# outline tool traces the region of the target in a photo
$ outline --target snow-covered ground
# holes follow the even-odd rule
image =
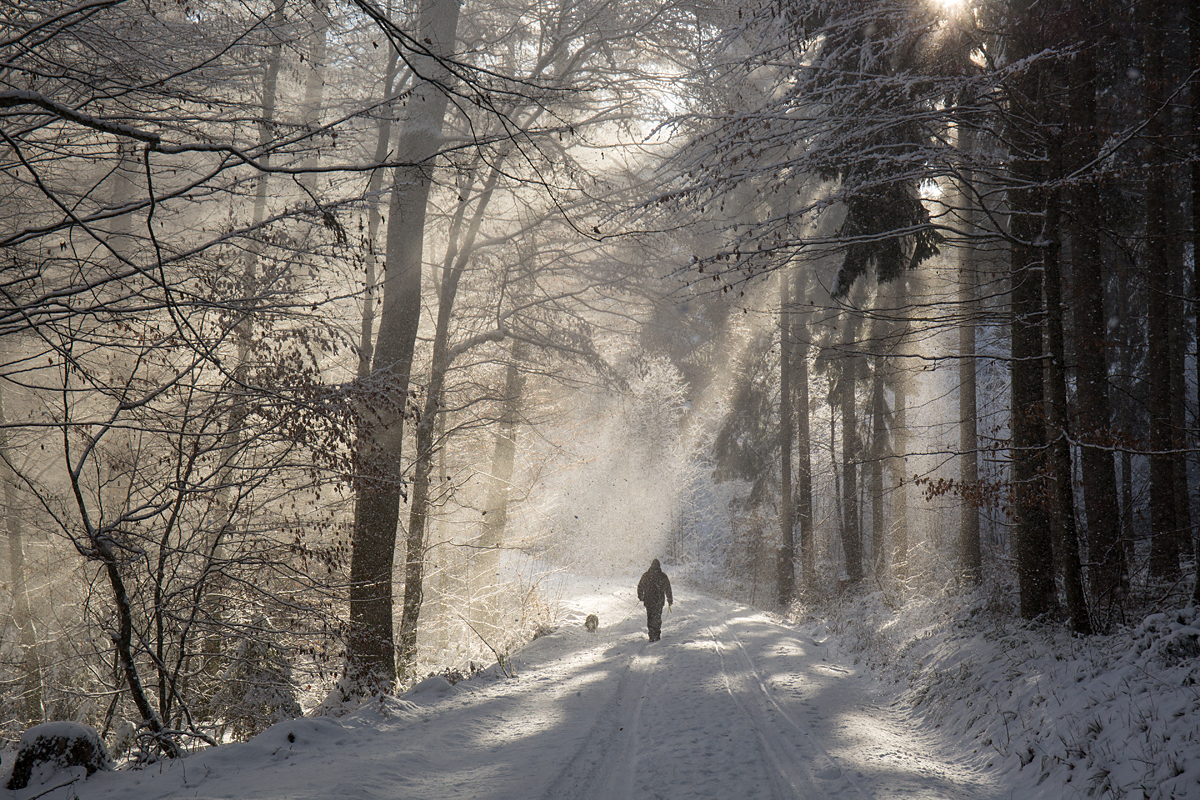
[[[1150,616],[1109,636],[1077,637],[1058,625],[1030,625],[1016,618],[985,589],[973,593],[915,597],[898,608],[877,592],[809,617],[805,629],[828,632],[844,655],[893,686],[900,702],[928,726],[946,731],[986,758],[984,765],[1021,800],[1057,800],[1061,798],[1135,798],[1139,800],[1181,800],[1200,797],[1200,610],[1190,607]]]
[[[511,664],[517,676],[483,675],[451,686],[441,678],[430,678],[400,699],[384,701],[341,718],[307,718],[280,724],[248,743],[226,746],[142,770],[98,774],[47,794],[55,781],[2,796],[123,800],[174,798],[514,798],[737,798],[989,798],[1005,796],[974,763],[936,733],[924,730],[891,705],[870,677],[831,653],[830,644],[758,612],[677,586],[675,607],[665,619],[662,642],[647,643],[644,614],[632,595],[635,576],[617,583],[575,582],[563,589],[563,621],[556,632],[530,643]],[[588,635],[581,625],[587,612],[600,614],[601,630]]]
[[[522,650],[503,675],[497,668],[452,686],[441,678],[429,678],[399,699],[379,701],[346,716],[305,718],[277,725],[248,743],[221,747],[141,770],[98,774],[85,781],[63,773],[44,784],[0,795],[18,799],[147,800],[163,798],[379,798],[585,798],[720,798],[858,798],[922,800],[1089,797],[1200,798],[1200,689],[1196,617],[1156,617],[1127,635],[1084,641],[991,618],[971,597],[913,600],[897,611],[870,595],[830,616],[809,615],[791,624],[680,585],[660,643],[646,642],[644,613],[632,596],[636,575],[614,580],[569,579],[562,587],[561,625]],[[600,615],[600,631],[588,635],[581,624],[588,612]]]

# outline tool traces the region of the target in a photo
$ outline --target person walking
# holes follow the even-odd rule
[[[673,604],[672,590],[668,576],[663,572],[658,559],[653,559],[648,570],[642,575],[637,588],[637,598],[644,603],[647,611],[647,624],[650,642],[659,641],[661,637],[662,609],[665,601],[669,606]]]

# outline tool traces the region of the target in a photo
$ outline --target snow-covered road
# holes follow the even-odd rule
[[[977,771],[936,756],[943,749],[930,737],[907,728],[899,714],[876,700],[871,683],[852,668],[831,658],[825,646],[752,610],[689,592],[679,592],[677,605],[665,620],[663,641],[647,643],[639,607],[617,628],[599,633],[597,642],[543,665],[537,678],[569,682],[601,668],[603,675],[572,701],[561,693],[553,701],[571,709],[552,758],[557,768],[546,789],[533,796],[595,800],[618,798],[985,798],[998,794]],[[586,633],[571,637],[587,643]]]
[[[181,762],[134,773],[102,774],[69,787],[73,798],[321,798],[621,800],[628,798],[751,800],[758,798],[988,799],[1007,795],[934,733],[911,726],[902,711],[888,706],[871,680],[833,656],[825,643],[752,610],[677,587],[675,609],[665,618],[662,642],[647,642],[642,610],[633,603],[631,587],[597,583],[564,595],[568,621],[555,633],[535,641],[516,659],[517,678],[468,681],[453,687],[439,679],[429,679],[403,698],[343,719],[304,719],[278,725],[253,741],[204,752]],[[599,612],[602,626],[594,635],[582,630],[583,616]],[[44,785],[14,794],[17,800],[46,791]],[[67,797],[66,788],[44,797]]]

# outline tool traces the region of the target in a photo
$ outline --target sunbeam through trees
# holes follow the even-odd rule
[[[840,613],[874,595],[894,610],[953,592],[980,598],[1014,624],[1099,640],[1200,602],[1198,221],[1200,217],[1200,13],[1193,2],[1061,0],[642,0],[3,0],[0,4],[0,506],[5,553],[0,574],[0,744],[13,745],[30,725],[57,719],[93,725],[121,763],[144,764],[255,736],[281,719],[344,713],[409,689],[433,673],[462,676],[496,660],[506,676],[514,652],[560,625],[555,575],[634,575],[658,557],[680,583],[788,618]]]

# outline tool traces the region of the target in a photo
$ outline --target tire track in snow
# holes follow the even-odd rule
[[[773,737],[766,730],[762,715],[754,711],[742,696],[745,690],[733,688],[735,683],[726,664],[725,653],[717,636],[711,627],[707,631],[719,660],[721,674],[727,693],[747,719],[759,743],[759,750],[769,765],[768,775],[771,779],[773,797],[783,800],[790,798],[810,798],[814,799],[826,796],[818,790],[815,778],[805,765],[803,759],[782,751],[780,737]]]
[[[828,768],[815,773],[813,777],[824,781],[841,779],[859,795],[866,800],[873,800],[873,794],[863,787],[851,777],[851,773],[843,769],[833,758],[808,727],[798,723],[777,700],[756,666],[749,652],[734,630],[726,626],[734,642],[744,658],[750,674],[763,701],[804,738],[827,764]]]
[[[599,718],[570,762],[558,775],[543,796],[545,800],[563,800],[568,797],[583,800],[633,800],[639,750],[639,722],[656,665],[656,659],[649,657],[644,643],[628,660],[620,679],[612,703],[607,706],[612,712]]]

